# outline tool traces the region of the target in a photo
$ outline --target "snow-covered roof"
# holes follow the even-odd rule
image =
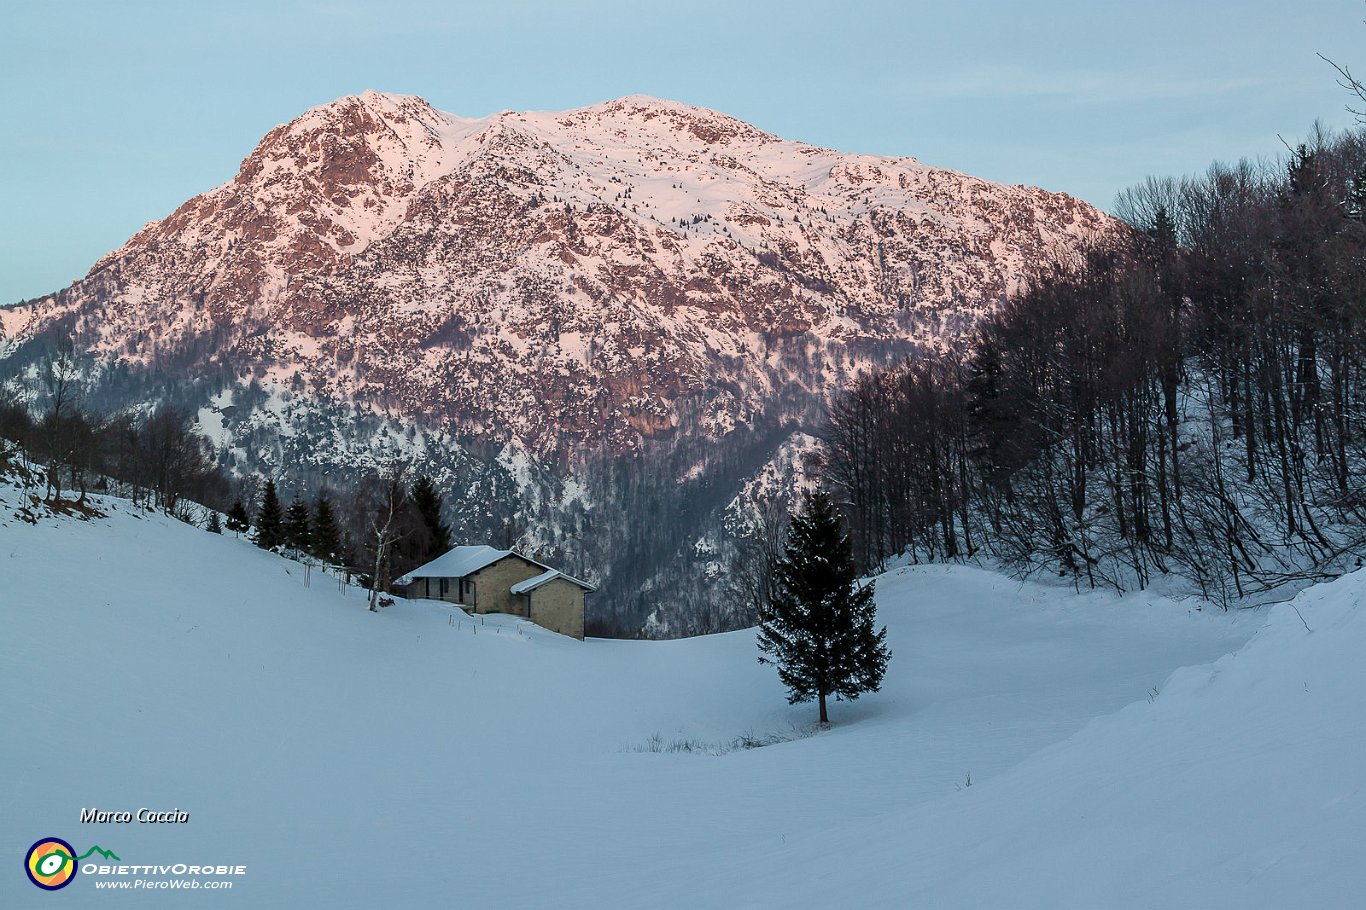
[[[395,582],[399,584],[409,584],[413,578],[423,577],[438,578],[459,578],[467,576],[504,558],[513,554],[513,550],[501,550],[485,545],[469,545],[455,547],[433,560],[411,571]]]
[[[514,594],[527,593],[557,578],[562,578],[590,592],[596,591],[596,586],[567,575],[526,556],[509,549],[500,550],[486,545],[468,545],[455,547],[433,560],[409,572],[395,580],[395,584],[409,585],[417,578],[462,578],[489,566],[508,556],[514,556],[547,570],[541,574],[511,586],[510,591]]]
[[[514,594],[523,594],[528,593],[557,578],[563,579],[591,592],[596,590],[595,586],[565,574],[555,569],[551,569],[537,576],[517,583],[511,586],[510,591]]]

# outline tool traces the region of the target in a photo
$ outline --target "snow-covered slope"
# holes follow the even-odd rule
[[[894,654],[883,692],[835,708],[833,730],[755,749],[708,754],[737,737],[782,738],[805,732],[813,708],[787,706],[771,670],[757,666],[751,632],[666,642],[568,640],[505,617],[476,623],[438,604],[402,601],[372,616],[357,593],[271,554],[109,501],[106,520],[44,520],[37,528],[12,519],[14,491],[0,491],[0,713],[10,734],[0,740],[0,853],[16,858],[0,876],[0,906],[37,904],[16,859],[41,835],[116,850],[126,863],[223,862],[249,866],[232,895],[180,892],[176,906],[242,901],[254,907],[531,906],[1352,907],[1366,885],[1357,856],[1366,830],[1361,715],[1366,624],[1358,607],[1366,577],[1352,575],[1265,615],[1206,613],[1151,597],[1078,596],[965,568],[905,568],[878,580],[880,609]],[[187,825],[80,825],[81,808],[132,809],[186,809]],[[146,905],[140,893],[93,894],[94,880],[78,880],[60,895],[77,904]],[[654,752],[681,741],[695,751]]]
[[[1082,732],[970,790],[916,809],[801,837],[800,842],[749,854],[738,876],[746,883],[743,896],[763,903],[767,895],[791,886],[791,870],[854,854],[852,862],[828,863],[828,873],[805,884],[804,898],[816,906],[844,900],[857,889],[868,906],[1107,908],[1359,907],[1366,890],[1366,870],[1359,860],[1366,841],[1366,754],[1363,750],[1366,677],[1360,655],[1366,640],[1366,577],[1360,572],[1304,592],[1293,603],[1277,606],[1250,645],[1209,665],[1181,669],[1166,681],[1154,699],[1092,722]],[[705,886],[689,894],[700,901],[737,892]]]

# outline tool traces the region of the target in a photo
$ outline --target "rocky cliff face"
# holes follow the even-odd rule
[[[1032,188],[1007,187],[906,159],[845,154],[781,139],[721,113],[637,95],[562,113],[510,112],[470,120],[437,111],[420,98],[367,92],[315,108],[267,134],[231,182],[192,199],[97,262],[85,279],[48,298],[0,313],[0,354],[60,326],[81,350],[128,373],[227,378],[201,415],[239,466],[281,468],[289,446],[260,446],[262,423],[235,406],[231,386],[252,386],[280,440],[318,432],[301,414],[338,406],[383,422],[399,451],[416,426],[424,456],[437,462],[461,440],[484,441],[488,451],[517,452],[512,474],[573,477],[589,451],[608,458],[701,438],[724,441],[765,413],[798,413],[863,366],[955,343],[976,318],[1037,271],[1114,228],[1112,221],[1082,201]],[[354,459],[355,450],[314,440],[317,465]]]

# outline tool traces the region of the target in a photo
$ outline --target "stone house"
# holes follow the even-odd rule
[[[579,639],[584,638],[585,596],[597,589],[593,585],[572,577],[512,550],[501,550],[482,545],[456,547],[398,579],[395,583],[409,599],[437,599],[458,605],[472,613],[505,613],[524,617],[550,630]]]

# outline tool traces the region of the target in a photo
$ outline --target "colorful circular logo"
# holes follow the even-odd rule
[[[62,839],[54,837],[48,837],[38,841],[30,847],[26,855],[24,866],[29,879],[37,886],[46,890],[56,890],[66,886],[76,876],[77,864],[73,847]]]

